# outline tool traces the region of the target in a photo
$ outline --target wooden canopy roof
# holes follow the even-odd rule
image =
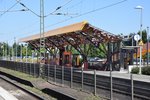
[[[89,22],[84,21],[83,22],[77,23],[63,27],[57,29],[51,30],[49,31],[44,33],[45,41],[45,47],[49,48],[50,47],[56,47],[61,48],[67,45],[73,45],[76,49],[78,45],[86,43],[86,44],[90,43],[96,46],[97,44],[105,42],[105,43],[110,42],[116,42],[121,41],[121,37],[120,37],[109,32],[103,30],[99,28],[97,28],[88,23]],[[19,42],[24,42],[29,43],[33,46],[37,48],[39,47],[40,43],[40,34],[36,34],[25,38],[20,39]]]

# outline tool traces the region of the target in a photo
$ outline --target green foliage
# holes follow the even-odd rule
[[[150,75],[150,67],[143,67],[142,70],[142,74],[146,75]]]
[[[134,67],[133,69],[132,67],[131,73],[136,74],[140,73],[139,72],[139,67]]]
[[[142,67],[141,69],[141,73],[144,75],[150,75],[150,67]],[[139,72],[139,67],[136,67],[132,68],[132,69],[131,73],[136,74],[140,73]]]
[[[103,43],[99,44],[99,45],[96,49],[96,47],[92,45],[89,45],[89,51],[88,54],[87,52],[88,56],[92,57],[96,57],[105,58],[107,55],[107,47],[105,46],[108,46],[104,43]]]
[[[16,56],[16,49],[17,51],[17,56],[20,56],[21,52],[21,46],[22,46],[22,55],[25,56],[26,55],[26,47],[22,45],[17,44],[18,43],[14,43],[12,46],[8,45],[8,43],[2,42],[4,43],[0,43],[0,56],[5,56],[6,55],[11,57],[12,55]],[[28,50],[28,56],[31,56],[32,52],[32,48],[29,44],[28,48],[27,46]]]
[[[147,32],[148,31],[144,30],[142,32],[142,38],[144,45],[147,41]],[[140,31],[138,33],[140,36]]]
[[[9,49],[10,51],[10,45],[9,47],[8,43],[3,42],[1,43],[0,44],[0,56],[2,56],[10,54]]]
[[[132,42],[134,46],[135,44],[136,46],[136,42],[133,38],[133,37],[135,34],[136,33],[130,33],[129,35],[129,39],[127,41],[123,41],[123,44],[126,46],[132,46]],[[147,32],[148,31],[144,30],[142,32],[142,40],[144,44],[147,42]],[[137,34],[141,35],[140,34],[140,30]]]
[[[107,44],[105,43],[100,43],[97,47],[91,44],[85,44],[79,45],[79,49],[78,46],[75,50],[75,48],[70,45],[66,47],[67,52],[68,51],[71,51],[73,55],[74,54],[78,54],[83,53],[85,55],[92,57],[106,58],[107,56]],[[15,43],[11,46],[10,46],[6,43],[1,43],[3,46],[0,45],[1,46],[0,49],[0,56],[3,56],[5,54],[9,55],[11,58],[12,54],[14,56],[16,56],[16,53],[18,57],[21,56],[21,52],[22,50],[22,55],[23,57],[26,56],[26,46],[22,44],[20,45],[17,43]],[[27,47],[27,56],[31,56],[32,55],[32,51],[34,48],[33,46],[29,44]],[[50,52],[51,54],[56,55],[59,51],[59,50],[55,48],[56,49],[52,49]],[[78,49],[82,52],[80,52],[77,50],[76,49]]]
[[[107,55],[107,47],[105,46],[108,46],[104,43],[101,43],[101,45],[100,43],[98,47],[93,46],[95,45],[87,44],[83,44],[79,46],[83,52],[84,53],[86,53],[84,54],[90,57],[96,57],[105,58]],[[71,51],[73,55],[74,54],[80,54],[76,49],[71,46],[67,46],[67,49],[66,47],[67,51]]]

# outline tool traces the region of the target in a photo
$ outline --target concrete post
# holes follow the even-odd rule
[[[62,66],[62,87],[64,84],[64,66]]]
[[[54,67],[54,81],[56,85],[56,64]]]
[[[113,100],[113,90],[112,77],[112,71],[110,71],[110,100]]]
[[[47,74],[48,72],[47,81],[49,80],[49,74],[50,68],[49,67],[50,67],[48,63],[48,71]]]
[[[71,69],[71,79],[70,86],[72,89],[73,81],[73,67],[71,67],[70,71]]]
[[[131,86],[131,100],[134,100],[134,94],[133,81],[133,74],[130,74]]]
[[[83,91],[83,78],[84,80],[83,75],[83,67],[81,70],[81,75],[82,73],[81,78],[82,76],[81,84],[81,88]]]
[[[96,95],[96,70],[94,70],[94,95]]]

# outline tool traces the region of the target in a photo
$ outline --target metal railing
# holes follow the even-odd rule
[[[125,79],[121,78],[113,77],[113,75],[110,70],[107,75],[105,75],[97,74],[101,72],[94,70],[85,70],[81,68],[68,67],[60,66],[53,65],[43,64],[43,73],[42,78],[53,84],[61,85],[62,86],[69,87],[75,89],[92,93],[95,95],[99,95],[104,98],[112,100],[115,99],[119,99],[125,100],[129,99],[133,100],[135,98],[143,98],[148,100],[150,97],[149,92],[150,94],[150,88],[146,88],[149,87],[149,83],[135,81],[133,75],[128,74],[128,78]],[[8,68],[9,69],[19,71],[27,74],[32,75],[36,77],[40,77],[39,72],[40,68],[40,64],[34,63],[30,63],[16,62],[10,61],[0,60],[0,67]],[[144,84],[146,85],[141,85]]]
[[[9,69],[22,72],[27,74],[32,75],[36,77],[39,77],[39,67],[40,65],[36,63],[31,63],[17,62],[11,61],[1,60],[0,63],[0,67],[8,68]]]

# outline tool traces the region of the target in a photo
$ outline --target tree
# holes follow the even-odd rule
[[[32,46],[31,45],[27,45],[27,47],[23,45],[22,46],[22,56],[26,56],[26,47],[27,49],[27,56],[31,56],[32,54]],[[21,45],[20,48],[20,52],[19,53],[21,53]],[[18,51],[19,51],[19,50],[18,49]],[[20,55],[21,54],[19,54],[19,55]]]
[[[147,42],[147,31],[144,29],[142,32],[142,40],[144,44]],[[140,36],[140,31],[138,33]]]
[[[126,46],[132,46],[132,43],[135,47],[136,43],[136,40],[135,42],[134,37],[135,33],[130,33],[128,37],[129,37],[129,38],[123,41],[123,44]],[[144,29],[142,32],[142,40],[144,44],[147,42],[147,31]],[[136,34],[139,34],[140,36],[140,31]]]
[[[84,43],[84,52],[85,52],[87,56],[94,57],[96,57],[105,58],[107,54],[106,51],[107,53],[107,49],[105,48],[107,48],[105,43],[101,43],[97,46],[99,47],[95,47],[94,45],[89,44],[85,45]]]
[[[3,47],[4,49],[3,43],[0,43],[0,55],[2,58],[3,54]]]

